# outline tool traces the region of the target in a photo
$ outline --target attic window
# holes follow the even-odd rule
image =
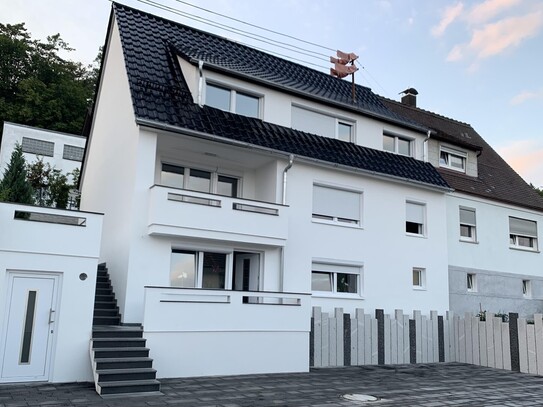
[[[444,148],[442,147],[440,151],[440,167],[442,167],[461,172],[465,172],[466,168],[466,161],[467,155],[466,153]]]
[[[208,83],[206,85],[206,105],[230,112],[250,117],[258,118],[260,115],[260,98],[252,95],[250,95],[233,89]]]

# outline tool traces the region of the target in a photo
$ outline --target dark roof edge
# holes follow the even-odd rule
[[[348,110],[354,113],[361,114],[402,127],[425,133],[430,129],[425,126],[416,123],[410,124],[406,122],[397,121],[390,117],[358,107],[353,106],[342,102],[331,100],[327,98],[316,95],[278,84],[272,81],[263,80],[253,76],[225,68],[221,66],[208,62],[204,62],[203,66],[204,70],[206,66],[213,70],[250,81],[250,82],[264,84],[269,87],[278,89],[284,92],[301,96],[308,99],[317,101],[333,107],[337,107]],[[188,61],[192,64],[198,66],[199,60],[191,57]],[[176,50],[179,56],[185,59],[188,59],[177,50]],[[376,95],[378,99],[381,96]]]
[[[476,198],[482,200],[487,200],[497,204],[497,203],[505,205],[512,205],[516,206],[520,210],[528,210],[536,212],[543,213],[543,209],[529,204],[522,204],[510,200],[491,197],[480,195],[479,194],[457,189],[457,190],[452,191],[456,193],[465,195],[471,198]]]
[[[190,136],[245,148],[258,150],[283,156],[287,158],[293,154],[288,152],[269,148],[250,143],[230,139],[186,128],[180,127],[146,119],[136,118],[136,124],[154,129],[186,134]],[[447,192],[453,192],[454,189],[426,183],[423,182],[363,169],[305,156],[297,155],[294,156],[303,161],[328,167],[332,167],[373,177],[405,184],[415,185],[419,187],[436,191]]]

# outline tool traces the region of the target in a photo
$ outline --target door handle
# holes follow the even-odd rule
[[[54,316],[55,310],[51,309],[50,308],[49,317],[49,324],[53,323],[54,321]]]

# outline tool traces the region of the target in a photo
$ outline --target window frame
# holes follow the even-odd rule
[[[427,237],[427,203],[423,202],[411,200],[406,200],[405,203],[405,232],[407,236],[420,237]],[[422,211],[422,223],[414,222],[409,221],[409,219],[415,219],[410,217],[409,212],[409,208],[408,210],[409,205],[413,205],[420,206]],[[420,232],[418,233],[408,231],[408,223],[420,225]]]
[[[176,288],[204,289],[219,290],[231,290],[232,286],[232,265],[233,253],[229,251],[224,251],[213,249],[193,249],[177,248],[173,247],[170,252],[170,269],[169,286]],[[172,284],[173,253],[193,254],[195,258],[196,267],[194,281],[194,287],[181,286]],[[204,279],[204,259],[206,254],[221,255],[225,255],[224,272],[224,287],[203,287]]]
[[[467,207],[459,206],[459,225],[460,241],[466,242],[477,243],[477,226],[476,209]],[[462,211],[473,212],[474,223],[470,223],[467,219],[462,220]],[[469,230],[472,236],[462,236],[462,228],[463,226],[467,228],[468,232]]]
[[[509,245],[510,249],[527,251],[534,252],[538,252],[538,234],[537,221],[517,217],[513,216],[509,216]],[[518,220],[525,223],[525,224],[532,223],[535,230],[535,234],[523,233],[512,233],[511,220]],[[523,241],[520,239],[527,239],[532,244],[528,245],[525,245],[521,243]]]
[[[342,141],[349,142],[355,142],[355,123],[347,121],[342,119],[336,118],[336,133],[335,138]],[[349,127],[349,140],[343,140],[340,136],[340,126],[344,126]]]
[[[383,134],[383,151],[389,152],[395,154],[410,157],[414,157],[415,143],[415,139],[402,135],[396,134],[391,132],[385,131]],[[400,140],[408,142],[409,148],[409,154],[404,154],[400,152],[399,145]],[[385,137],[389,137],[394,139],[394,146],[393,150],[385,149],[385,145],[384,143]]]
[[[356,120],[339,115],[335,115],[330,112],[296,103],[291,103],[291,128],[313,134],[323,137],[330,138],[353,143],[356,141]],[[305,115],[314,115],[312,121],[318,121],[317,119],[327,120],[326,122],[327,132],[316,132],[316,131],[300,124],[302,121],[298,122],[301,118],[308,119]],[[349,140],[344,140],[340,138],[340,133],[339,129],[341,125],[350,127]],[[295,114],[297,110],[301,111],[299,116]]]
[[[260,119],[262,118],[262,105],[263,95],[252,92],[248,90],[242,89],[226,84],[218,82],[211,80],[206,80],[204,88],[205,90],[205,95],[204,104],[208,106],[213,107],[225,111],[249,117]],[[229,108],[227,109],[210,105],[208,102],[208,86],[209,86],[225,90],[230,92],[229,104]],[[257,112],[256,116],[250,115],[246,115],[238,112],[237,104],[238,100],[237,95],[247,96],[245,97],[253,98],[257,100],[257,106],[256,108]]]
[[[221,172],[207,170],[184,165],[172,164],[173,163],[162,161],[160,167],[160,185],[172,188],[177,188],[189,191],[212,194],[234,198],[239,198],[241,195],[241,190],[242,178]],[[191,171],[210,174],[210,187],[208,192],[189,188],[188,187],[190,181]],[[219,182],[221,182],[220,178],[227,178],[235,181],[235,190],[233,195],[224,195],[219,193]],[[183,176],[182,186],[177,186],[163,183],[162,180],[164,171],[173,174],[178,174]],[[165,166],[174,169],[182,170],[182,172],[168,171],[163,170]]]
[[[467,160],[468,156],[467,152],[460,151],[442,146],[440,146],[439,155],[438,157],[439,167],[449,169],[457,172],[466,173],[467,165]],[[451,162],[451,157],[461,158],[462,162],[462,167],[461,169],[452,165]],[[444,163],[442,159],[442,154],[446,154],[448,158]]]
[[[426,269],[421,267],[413,267],[412,270],[412,288],[415,290],[426,290]],[[415,273],[418,273],[419,284],[417,286],[415,283]]]
[[[467,292],[476,292],[478,291],[477,286],[477,275],[474,273],[466,273],[466,288]]]
[[[526,298],[532,298],[532,285],[531,280],[525,279],[523,279],[522,282],[522,289],[523,297]]]
[[[323,297],[346,298],[359,299],[363,298],[363,265],[354,263],[334,262],[315,259],[312,261],[311,268],[311,292],[314,297]],[[338,275],[343,275],[341,274],[356,275],[356,292],[350,292],[338,291]],[[327,291],[313,290],[313,273],[320,273],[330,275],[331,280],[331,290]]]
[[[350,188],[346,188],[338,185],[332,185],[314,181],[312,189],[312,210],[311,214],[312,222],[347,227],[362,228],[363,220],[363,191]],[[338,192],[352,193],[358,195],[358,219],[344,218],[339,216],[315,213],[315,187],[332,190]]]

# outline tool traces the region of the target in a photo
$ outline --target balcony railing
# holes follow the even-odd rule
[[[154,185],[150,188],[148,233],[152,235],[183,236],[241,242],[247,242],[278,246],[283,246],[287,238],[288,222],[287,206],[271,203],[231,197]]]
[[[145,287],[144,325],[146,331],[151,332],[167,331],[172,332],[182,332],[247,331],[289,331],[308,332],[310,328],[311,295],[299,293],[261,292],[223,290],[193,289],[172,287]]]

